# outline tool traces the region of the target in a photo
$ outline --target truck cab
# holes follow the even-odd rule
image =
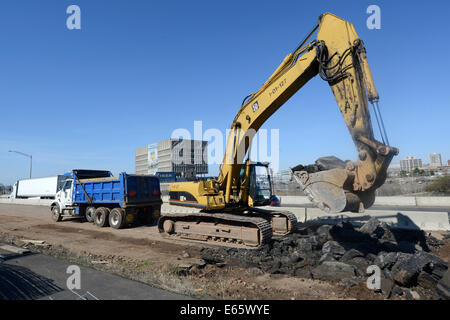
[[[77,210],[77,206],[74,206],[73,199],[73,187],[74,179],[86,179],[112,177],[113,175],[110,171],[102,170],[75,169],[65,174],[66,178],[62,185],[60,189],[56,194],[55,201],[52,202],[51,207],[58,206],[61,213],[69,213],[75,216],[80,214],[79,210]]]
[[[55,199],[55,203],[56,201],[60,207],[61,210],[64,210],[68,208],[71,208],[72,204],[72,187],[73,179],[67,179],[63,184],[61,189],[57,192]]]

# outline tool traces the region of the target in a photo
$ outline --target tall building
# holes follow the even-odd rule
[[[136,149],[135,166],[137,174],[156,174],[156,172],[174,172],[176,176],[194,177],[198,174],[208,174],[207,141],[179,139],[168,139],[162,141],[141,147]]]
[[[411,156],[410,157],[406,157],[406,159],[404,160],[400,160],[400,170],[405,171],[410,171],[416,168],[419,168],[423,166],[422,163],[422,159],[415,158]]]
[[[434,153],[429,155],[430,166],[433,167],[441,167],[442,165],[441,155],[437,153]]]

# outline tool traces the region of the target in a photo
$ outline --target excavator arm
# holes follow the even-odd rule
[[[372,206],[374,199],[374,191],[384,183],[388,166],[394,155],[398,155],[398,149],[389,146],[382,132],[383,143],[377,141],[374,137],[368,102],[377,103],[379,99],[368,64],[364,44],[359,38],[352,24],[327,12],[319,18],[319,23],[310,34],[294,52],[290,53],[260,89],[246,98],[233,121],[227,141],[224,159],[217,180],[171,184],[170,191],[170,204],[189,205],[209,210],[235,209],[248,207],[248,176],[241,180],[240,173],[243,165],[248,165],[248,160],[244,161],[253,137],[262,125],[292,96],[312,78],[318,75],[329,84],[358,152],[358,159],[354,162],[347,162],[345,166],[317,172],[295,171],[294,176],[310,199],[325,211],[338,212],[350,210],[357,211]],[[188,196],[188,201],[180,201],[180,197]],[[317,38],[311,41],[310,39],[317,30]]]

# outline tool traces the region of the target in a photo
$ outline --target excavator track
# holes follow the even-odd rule
[[[158,228],[161,235],[167,238],[174,238],[211,244],[226,246],[246,248],[257,248],[268,242],[273,236],[282,236],[291,233],[297,229],[298,224],[296,216],[288,211],[272,210],[250,207],[247,213],[226,213],[220,212],[216,213],[206,212],[202,212],[201,209],[169,206],[163,205],[162,214],[158,223]]]
[[[253,207],[249,209],[256,214],[254,216],[262,217],[270,223],[272,227],[272,231],[273,235],[286,235],[291,233],[297,229],[298,223],[296,216],[292,213],[288,211],[277,211],[262,209]]]
[[[191,210],[191,212],[175,212],[163,213],[160,217],[158,224],[159,231],[163,237],[168,238],[199,242],[230,247],[247,248],[252,249],[257,248],[270,241],[272,237],[272,228],[270,223],[262,217],[250,215],[223,213],[209,213]]]

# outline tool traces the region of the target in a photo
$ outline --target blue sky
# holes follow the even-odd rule
[[[203,128],[228,129],[244,96],[260,87],[289,52],[293,50],[317,22],[317,17],[323,12],[331,12],[352,22],[366,45],[369,61],[380,97],[380,104],[391,144],[401,150],[394,163],[410,155],[422,158],[427,163],[429,153],[441,152],[443,161],[450,159],[450,94],[448,76],[450,69],[446,56],[449,51],[448,1],[246,1],[165,1],[3,0],[0,4],[0,183],[8,184],[28,176],[29,166],[25,157],[7,152],[11,149],[33,154],[33,177],[49,176],[77,168],[111,169],[115,174],[121,171],[134,172],[134,151],[136,147],[168,138],[176,127],[192,130],[194,120],[203,120]],[[356,159],[356,152],[328,85],[316,76],[262,126],[267,129],[280,129],[280,167],[285,168],[301,163],[311,163],[320,156],[335,155],[344,159]],[[82,30],[67,30],[66,25],[66,9],[71,3],[81,7]],[[369,30],[366,26],[366,7],[376,3],[381,9],[381,30]]]

